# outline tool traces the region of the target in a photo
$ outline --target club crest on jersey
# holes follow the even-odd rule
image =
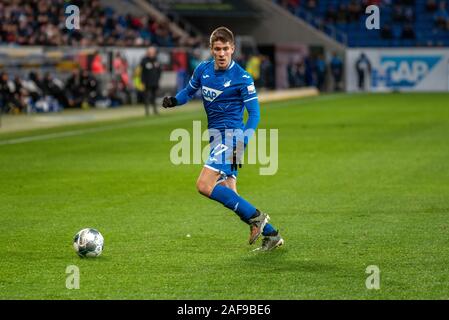
[[[223,91],[222,91],[207,87],[208,86],[202,86],[202,93],[204,100],[211,102],[215,100],[219,95],[223,93]]]

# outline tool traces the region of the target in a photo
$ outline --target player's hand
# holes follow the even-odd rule
[[[237,170],[238,168],[242,168],[242,160],[244,152],[244,144],[242,141],[238,141],[236,145],[233,148],[232,154],[231,157],[232,157],[231,162],[231,171]]]
[[[165,108],[170,108],[175,107],[178,103],[177,99],[174,97],[170,96],[168,97],[164,97],[162,105]]]

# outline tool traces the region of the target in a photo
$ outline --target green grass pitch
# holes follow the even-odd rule
[[[202,165],[172,165],[168,157],[174,142],[169,141],[170,132],[177,127],[192,130],[192,121],[201,119],[205,128],[204,111],[166,113],[158,118],[128,120],[14,134],[0,134],[0,299],[449,299],[449,94],[403,94],[347,95],[342,94],[263,104],[260,128],[279,128],[279,169],[275,176],[258,175],[259,165],[244,165],[239,174],[239,193],[262,210],[268,212],[286,240],[285,246],[271,253],[254,253],[247,243],[248,229],[233,212],[197,193],[195,183]],[[95,259],[79,259],[72,248],[72,237],[83,227],[96,227],[106,237],[103,255]],[[365,283],[367,278],[366,267],[376,265],[380,270],[380,290],[367,290]],[[80,268],[80,289],[66,289],[66,268],[71,264]],[[47,135],[41,139],[13,144],[4,144],[14,138]]]

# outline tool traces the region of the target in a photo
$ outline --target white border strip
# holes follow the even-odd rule
[[[258,99],[257,95],[256,97],[251,98],[243,101],[243,102],[247,102],[255,99]]]
[[[191,83],[191,79],[189,82],[189,85],[194,89],[198,89],[198,87],[194,87]]]
[[[205,167],[219,173],[221,173],[221,170],[214,168],[208,165],[204,165],[204,167]]]

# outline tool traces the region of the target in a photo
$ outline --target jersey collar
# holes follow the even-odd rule
[[[231,61],[228,67],[226,67],[228,68],[224,70],[216,69],[214,67],[214,71],[217,72],[224,72],[231,69],[235,64],[234,60],[231,60]],[[213,60],[214,64],[215,66],[215,60]]]

